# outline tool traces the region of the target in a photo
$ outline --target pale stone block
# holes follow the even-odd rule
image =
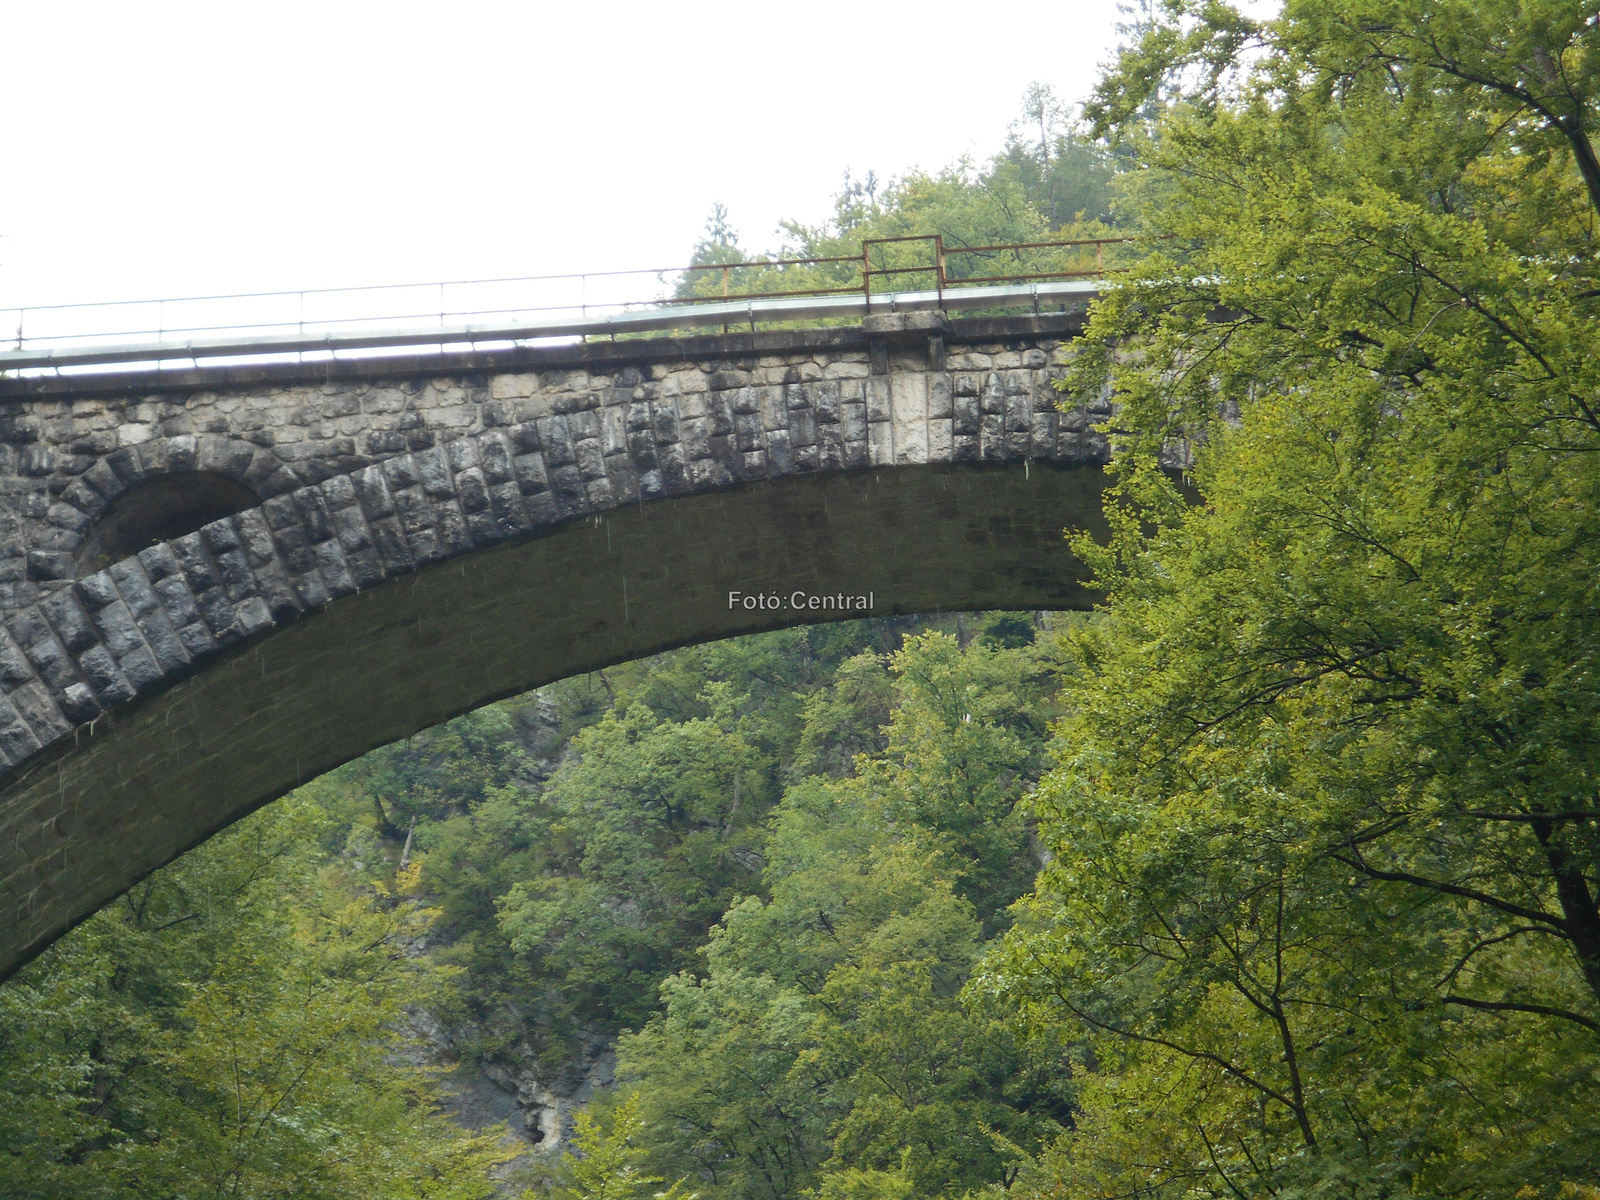
[[[930,419],[927,426],[926,462],[947,462],[953,460],[953,419]]]
[[[868,438],[869,458],[872,465],[893,465],[895,460],[893,427],[889,422],[873,422],[868,425]]]
[[[927,417],[927,377],[925,373],[899,373],[891,377],[892,416],[897,425],[924,422]]]
[[[601,435],[603,453],[609,455],[626,452],[627,446],[625,410],[619,407],[602,410]]]
[[[466,405],[443,407],[425,413],[425,419],[429,425],[447,428],[466,428],[476,423],[477,413],[474,406]]]
[[[870,364],[866,362],[840,361],[831,363],[823,369],[823,377],[827,379],[859,379],[867,377],[870,373]]]
[[[760,388],[760,409],[764,428],[771,430],[787,428],[787,407],[782,385],[768,385]]]
[[[517,422],[524,423],[553,415],[553,400],[549,394],[540,391],[517,404],[514,411]]]
[[[537,378],[531,374],[518,374],[514,375],[495,375],[490,378],[490,391],[492,399],[518,399],[532,396],[538,389]]]
[[[928,423],[924,420],[899,425],[895,430],[895,462],[905,464],[921,464],[929,461],[929,442]]]
[[[868,421],[889,421],[892,416],[890,401],[890,389],[888,376],[870,376],[864,382]]]
[[[133,423],[120,426],[118,430],[118,443],[122,446],[130,446],[140,444],[150,440],[154,434],[153,428],[150,424]]]

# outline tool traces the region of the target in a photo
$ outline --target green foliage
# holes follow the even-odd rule
[[[807,704],[835,703],[840,741],[815,752],[835,754],[851,737],[864,744],[876,737],[877,708],[850,718],[845,702],[824,701],[833,672],[866,647],[893,647],[908,621],[888,620],[813,627],[695,647],[562,683],[535,700],[509,701],[369,756],[316,785],[348,822],[344,848],[387,867],[404,836],[402,820],[414,816],[421,889],[438,906],[442,936],[433,958],[466,968],[462,1004],[451,1011],[481,1032],[461,1047],[468,1055],[511,1052],[504,1038],[524,1035],[496,1017],[517,1004],[541,1013],[536,1051],[549,1067],[571,1053],[579,1033],[641,1026],[655,1008],[660,981],[691,964],[710,927],[739,894],[760,889],[762,826],[800,752]],[[396,814],[384,834],[368,815],[379,809]]]
[[[994,651],[976,642],[963,653],[949,634],[912,637],[887,663],[894,703],[880,751],[862,756],[848,777],[814,775],[792,784],[774,813],[765,845],[768,900],[752,895],[729,909],[709,939],[704,976],[681,973],[662,985],[663,1012],[620,1044],[621,1067],[633,1077],[658,1169],[697,1180],[709,1197],[856,1196],[953,1196],[1010,1177],[1012,1163],[1053,1136],[1070,1116],[1065,1050],[1056,1030],[1024,1031],[992,1005],[962,1005],[959,992],[984,944],[980,910],[993,914],[1015,896],[1028,875],[1027,832],[1016,809],[1045,741],[1043,711],[1029,651]],[[837,676],[833,698],[808,703],[806,711],[835,728],[839,692],[876,691],[882,667],[859,658]]]
[[[605,1114],[583,1111],[575,1119],[574,1151],[564,1156],[562,1166],[563,1179],[552,1191],[555,1200],[643,1200],[646,1196],[661,1200],[695,1200],[682,1181],[663,1191],[656,1188],[666,1180],[647,1173],[640,1137],[643,1131],[636,1097],[629,1097]]]
[[[1035,802],[1051,862],[975,989],[1023,999],[1034,1024],[1064,1022],[1089,1034],[1079,1126],[1027,1172],[1024,1196],[1553,1196],[1600,1179],[1600,1146],[1589,1118],[1600,1082],[1600,735],[1596,689],[1600,423],[1590,405],[1600,374],[1593,320],[1596,201],[1587,131],[1597,118],[1597,22],[1579,6],[1516,0],[1289,0],[1278,19],[1254,24],[1220,3],[1173,3],[1101,87],[1098,116],[1143,162],[1127,194],[1141,228],[1170,240],[1095,310],[1072,388],[1117,387],[1120,467],[1110,548],[1079,541],[1111,595],[1104,617],[1074,634],[1060,763]],[[1187,509],[1163,466],[1186,465],[1201,502]]]
[[[310,804],[290,802],[251,817],[152,877],[70,934],[0,990],[0,1195],[39,1200],[50,1197],[369,1197],[376,1194],[465,1199],[487,1194],[486,1171],[500,1158],[492,1139],[465,1136],[435,1113],[428,1077],[392,1061],[406,1052],[403,1013],[410,1006],[436,1002],[447,976],[405,951],[425,930],[429,916],[415,905],[353,895],[314,849],[323,815]]]
[[[825,1175],[819,1187],[806,1194],[820,1200],[913,1200],[915,1193],[913,1180],[902,1170],[889,1171],[848,1168]]]
[[[892,660],[899,700],[887,728],[888,746],[881,758],[863,764],[864,781],[913,839],[939,855],[944,873],[992,931],[1009,904],[1031,885],[1035,865],[1027,854],[1028,829],[1017,803],[1045,769],[1048,711],[1029,654],[988,647],[984,638],[962,651],[953,637],[935,633],[911,640]]]
[[[1104,144],[1083,133],[1048,86],[1035,83],[1025,91],[1022,116],[1013,126],[1004,151],[990,163],[989,177],[1021,189],[1032,208],[1042,216],[1050,232],[1079,228],[1090,222],[1112,223],[1111,186],[1116,164]]]
[[[677,967],[682,949],[699,941],[759,863],[755,828],[771,803],[757,751],[737,733],[725,685],[714,685],[720,719],[663,722],[641,703],[608,715],[572,741],[572,758],[541,796],[546,852],[564,867],[538,878],[516,882],[498,902],[500,926],[516,953],[538,955],[543,969],[562,980],[564,998],[611,1024],[639,1025],[655,1006],[654,987]]]

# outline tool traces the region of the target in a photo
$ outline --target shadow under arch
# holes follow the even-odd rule
[[[1082,610],[1095,600],[1062,535],[1067,527],[1103,532],[1100,467],[1015,463],[985,466],[910,466],[790,477],[624,507],[570,521],[540,535],[467,553],[338,600],[232,648],[166,688],[122,705],[40,754],[0,795],[6,825],[21,832],[0,843],[0,872],[28,885],[26,916],[0,933],[0,980],[151,871],[292,788],[367,751],[485,704],[569,676],[674,647],[799,624],[864,616],[978,609]],[[873,608],[810,606],[810,597],[870,596]],[[18,818],[44,810],[61,813],[45,827],[26,830]],[[748,608],[730,592],[778,599]]]
[[[158,543],[173,540],[220,519],[260,505],[262,497],[237,480],[219,472],[197,469],[152,476],[130,487],[105,504],[85,530],[75,556],[75,577],[82,578]]]

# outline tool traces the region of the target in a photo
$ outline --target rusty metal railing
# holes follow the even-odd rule
[[[680,303],[700,303],[747,299],[771,299],[783,296],[862,294],[870,311],[874,280],[906,275],[932,275],[935,290],[940,296],[953,287],[992,283],[1019,283],[1034,280],[1102,277],[1123,270],[1103,263],[1105,246],[1141,240],[1126,236],[1085,239],[1068,239],[972,246],[947,245],[941,233],[864,239],[860,255],[781,259],[759,259],[728,263],[714,263],[684,268],[684,273],[720,272],[721,290],[715,293],[681,294],[674,299]],[[951,274],[951,257],[1048,249],[1074,249],[1094,247],[1096,263],[1092,269],[1073,269],[981,275]],[[838,286],[736,292],[729,289],[733,272],[842,264],[859,264],[859,282]],[[925,264],[889,267],[872,265],[873,248],[904,244],[922,244],[931,248],[932,260]]]

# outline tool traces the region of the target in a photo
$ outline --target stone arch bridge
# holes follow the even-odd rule
[[[1064,547],[1063,526],[1097,527],[1107,443],[1092,427],[1109,413],[1098,397],[1058,410],[1059,349],[1080,320],[1067,314],[954,320],[935,312],[868,317],[860,325],[341,361],[0,379],[0,979],[142,876],[264,803],[352,757],[479,705],[569,675],[678,645],[803,622],[864,615],[853,597],[869,596],[876,615],[981,608],[1056,609],[1088,606],[1082,570]]]

